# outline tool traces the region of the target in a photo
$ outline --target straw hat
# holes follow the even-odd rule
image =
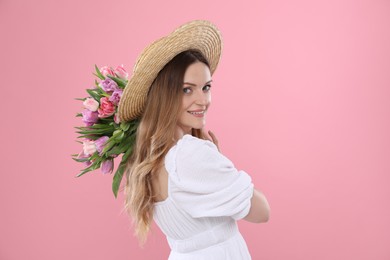
[[[149,88],[161,69],[172,59],[178,54],[189,49],[196,49],[204,55],[210,64],[210,72],[213,74],[219,62],[222,50],[222,40],[220,32],[215,25],[208,21],[202,20],[196,20],[184,24],[179,27],[170,34],[155,41],[145,48],[138,58],[133,70],[133,74],[126,86],[124,90],[118,106],[118,114],[121,121],[130,121],[141,116],[143,112]]]

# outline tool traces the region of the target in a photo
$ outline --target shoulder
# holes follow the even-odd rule
[[[193,165],[200,166],[203,164],[200,162],[206,162],[205,157],[210,159],[217,153],[219,153],[218,149],[215,144],[208,140],[201,139],[191,135],[187,134],[180,138],[175,145],[171,147],[167,154],[165,158],[165,165],[171,177],[177,176],[177,170],[179,169],[187,171],[188,168],[194,168]]]
[[[217,146],[212,142],[208,140],[201,139],[191,135],[187,134],[186,134],[177,142],[176,146],[178,158],[183,159],[191,159],[191,161],[198,159],[204,156],[204,152],[208,155],[219,153]]]
[[[210,141],[201,139],[188,135],[187,135],[178,141],[174,157],[172,163],[172,171],[175,172],[174,177],[182,187],[187,186],[191,188],[199,189],[196,184],[203,184],[201,190],[208,191],[218,189],[233,182],[238,177],[238,173],[232,161],[219,152],[215,144]]]
[[[216,145],[212,142],[208,140],[201,139],[197,137],[193,136],[189,134],[185,134],[182,138],[178,140],[177,145],[179,146],[183,146],[189,148],[193,147],[197,147],[205,145],[210,147],[213,148],[217,149]]]
[[[234,167],[233,163],[219,151],[216,145],[212,142],[208,140],[204,140],[190,135],[186,135],[177,142],[175,161],[178,168],[192,168],[192,170],[197,170],[199,171],[207,169],[212,170],[218,169],[220,170],[224,168],[230,168]]]

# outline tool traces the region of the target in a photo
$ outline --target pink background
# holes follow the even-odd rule
[[[220,65],[214,76],[213,102],[208,118],[208,128],[217,133],[223,153],[233,161],[237,167],[251,173],[256,187],[265,193],[271,206],[271,217],[268,223],[260,225],[239,221],[240,228],[254,259],[270,260],[337,259],[360,259],[381,260],[390,259],[390,188],[390,2],[385,0],[347,1],[237,1],[171,1],[36,1],[2,0],[0,4],[1,109],[2,117],[0,141],[2,150],[0,184],[0,259],[58,259],[166,259],[170,251],[165,238],[156,226],[144,250],[139,248],[130,226],[131,222],[123,211],[123,194],[116,201],[111,191],[112,176],[96,171],[75,179],[82,166],[69,157],[82,149],[76,141],[75,127],[82,124],[75,114],[81,111],[81,102],[73,99],[86,96],[85,89],[93,86],[93,64],[114,66],[123,64],[130,72],[137,56],[147,44],[171,31],[180,24],[193,19],[210,19],[220,28],[224,39],[224,49]]]

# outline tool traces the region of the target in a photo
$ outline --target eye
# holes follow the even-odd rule
[[[187,87],[185,88],[183,88],[183,92],[186,94],[189,94],[191,90],[191,88]]]
[[[211,85],[207,85],[203,87],[204,90],[209,91],[211,87]]]

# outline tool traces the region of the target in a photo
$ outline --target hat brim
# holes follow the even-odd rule
[[[219,62],[222,50],[222,40],[220,32],[215,25],[208,21],[202,20],[195,20],[182,25],[175,30],[170,34],[155,41],[145,48],[138,58],[133,70],[133,74],[126,86],[124,90],[118,106],[118,114],[121,121],[130,121],[141,116],[143,111],[147,96],[148,91],[152,83],[162,68],[179,53],[191,49],[195,49],[201,52],[209,62],[211,75],[215,71]]]

